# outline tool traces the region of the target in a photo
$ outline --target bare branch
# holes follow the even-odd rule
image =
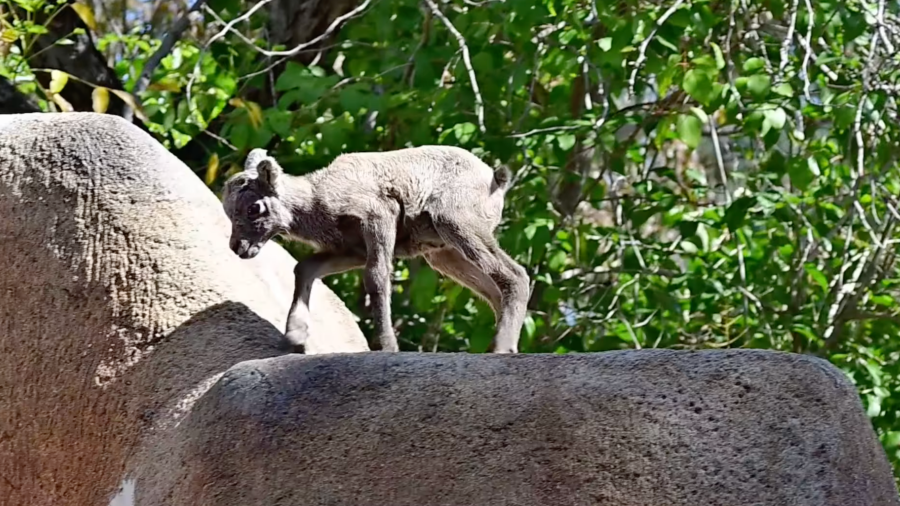
[[[247,12],[227,23],[224,28],[215,34],[206,42],[198,55],[197,59],[186,88],[186,94],[189,110],[194,111],[191,96],[191,91],[194,83],[199,76],[200,66],[202,61],[203,55],[212,43],[226,35],[232,28],[235,24],[248,19],[257,11],[273,0],[261,0],[252,6]]]
[[[895,49],[885,29],[885,22],[884,18],[885,10],[885,0],[880,0],[878,4],[878,8],[876,16],[877,22],[877,28],[882,40],[886,47],[889,54],[894,54]]]
[[[798,9],[799,0],[792,0],[790,12],[790,17],[787,34],[783,40],[780,52],[779,73],[779,78],[783,78],[783,75],[789,60],[789,52],[792,41],[795,28]]]
[[[323,33],[306,42],[299,44],[288,50],[280,51],[268,51],[254,46],[257,51],[262,54],[269,57],[291,57],[320,42],[328,37],[333,33],[346,21],[362,13],[370,4],[372,0],[365,0],[357,7],[343,15],[336,17]]]
[[[674,4],[658,18],[651,32],[641,43],[639,47],[639,54],[628,82],[630,95],[634,98],[634,88],[637,75],[644,62],[646,61],[646,52],[650,43],[658,30],[666,21],[684,2],[684,0],[676,0]]]
[[[815,16],[811,3],[811,0],[805,0],[805,2],[808,14],[808,23],[805,41],[801,44],[805,47],[801,68],[801,75],[804,85],[804,96],[807,101],[811,101],[810,89],[811,85],[809,76],[808,65],[811,55],[811,42]]]
[[[467,70],[472,90],[475,96],[475,106],[477,119],[479,128],[483,134],[486,130],[484,123],[484,106],[483,99],[481,95],[471,61],[469,50],[465,39],[462,35],[444,14],[440,10],[433,0],[425,0],[425,2],[434,14],[456,38],[462,52],[463,61]]]
[[[257,51],[260,52],[265,51],[257,46],[256,46],[254,42],[238,30],[231,27],[229,31]],[[208,5],[204,5],[204,11],[211,16],[218,22],[228,27],[228,23],[227,23],[212,9]]]

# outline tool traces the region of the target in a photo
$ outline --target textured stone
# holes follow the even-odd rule
[[[646,350],[584,355],[361,354],[308,357],[294,355],[244,362],[233,367],[196,405],[179,429],[180,451],[166,465],[184,463],[174,484],[143,487],[140,475],[135,482],[137,505],[149,505],[462,505],[657,505],[886,506],[899,504],[891,470],[854,388],[839,370],[824,361],[806,356],[754,350],[689,352]]]
[[[72,113],[0,116],[0,295],[0,505],[106,505],[129,468],[141,465],[131,457],[148,441],[164,438],[192,403],[227,368],[243,360],[282,355],[283,327],[291,297],[294,260],[276,244],[270,243],[255,260],[241,260],[228,249],[230,225],[216,196],[187,168],[147,134],[116,116]],[[311,353],[363,351],[368,349],[352,314],[326,286],[318,282],[313,291]]]

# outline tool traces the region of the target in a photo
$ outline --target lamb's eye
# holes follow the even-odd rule
[[[253,219],[258,218],[264,214],[266,210],[265,204],[261,201],[256,201],[258,202],[253,203],[248,210],[248,218]]]

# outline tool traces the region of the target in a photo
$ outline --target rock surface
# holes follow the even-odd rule
[[[854,388],[837,368],[812,357],[755,350],[690,352],[648,350],[584,355],[515,355],[343,353],[312,356],[284,355],[281,334],[291,291],[292,258],[272,243],[253,261],[240,260],[227,249],[228,223],[215,196],[182,164],[143,132],[111,115],[72,114],[0,116],[0,338],[0,506],[142,506],[435,505],[900,506],[891,471]],[[365,341],[349,310],[320,282],[313,290],[311,354],[366,350]]]
[[[899,504],[891,470],[854,388],[838,369],[817,358],[758,350],[689,352],[645,350],[583,355],[356,354],[307,357],[294,355],[244,362],[233,367],[197,404],[179,428],[180,450],[172,462],[184,462],[174,483],[144,487],[140,475],[135,479],[137,505],[442,505],[777,506],[886,506]]]
[[[185,166],[148,135],[116,116],[72,113],[0,116],[0,293],[0,505],[106,505],[129,469],[142,465],[132,457],[142,445],[166,435],[199,395],[230,367],[242,360],[282,355],[282,333],[292,291],[293,258],[273,242],[255,259],[242,261],[227,248],[230,225],[216,196]],[[310,353],[364,351],[368,348],[351,312],[326,286],[318,282],[313,291]]]

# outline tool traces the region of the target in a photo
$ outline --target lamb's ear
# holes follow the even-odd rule
[[[249,152],[246,158],[244,166],[244,172],[256,172],[257,168],[261,161],[267,158],[267,153],[265,149],[259,148],[255,148]]]
[[[259,180],[267,185],[273,192],[277,194],[280,187],[280,181],[283,171],[279,164],[271,158],[267,157],[258,163],[256,168]]]

